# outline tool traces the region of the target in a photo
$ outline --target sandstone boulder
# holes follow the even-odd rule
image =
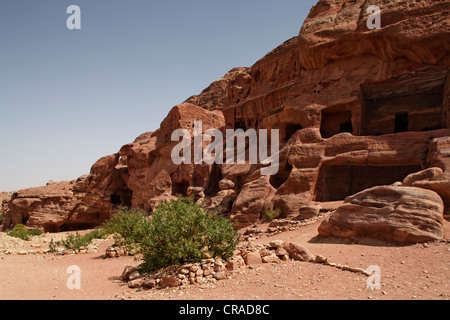
[[[310,204],[300,208],[299,213],[300,214],[296,217],[300,220],[309,219],[320,215],[321,206],[316,204]]]
[[[289,242],[285,243],[284,243],[283,247],[289,254],[290,258],[295,260],[298,261],[308,262],[316,260],[315,259],[315,255],[312,254],[308,249],[301,245],[296,243]]]
[[[301,208],[312,202],[342,201],[347,197],[375,186],[398,184],[408,176],[427,168],[441,168],[442,176],[434,169],[407,179],[405,184],[437,192],[444,200],[446,212],[450,214],[450,76],[450,49],[448,19],[450,8],[448,1],[383,1],[378,4],[383,13],[381,29],[369,30],[366,24],[369,14],[366,10],[370,4],[364,0],[320,0],[311,10],[297,37],[288,40],[267,54],[249,68],[235,68],[197,95],[172,108],[157,131],[144,133],[133,142],[122,147],[118,153],[101,158],[92,168],[90,174],[79,178],[68,192],[53,194],[47,190],[21,191],[9,202],[3,224],[25,222],[53,231],[81,229],[101,224],[121,205],[152,211],[161,198],[187,194],[190,187],[202,188],[212,208],[223,207],[223,213],[230,214],[237,227],[245,227],[259,220],[267,209],[281,210],[281,217],[295,217]],[[170,140],[175,129],[186,129],[192,136],[195,121],[202,121],[204,131],[211,129],[279,129],[280,167],[277,175],[261,177],[258,173],[259,167],[251,164],[175,165],[171,158],[171,150],[179,143]],[[303,211],[304,217],[314,215],[317,211]],[[233,190],[233,194],[220,192]]]
[[[378,186],[361,192],[346,199],[343,205],[320,225],[319,234],[325,237],[334,237],[355,239],[368,238],[392,242],[409,244],[443,239],[443,202],[437,193],[431,191],[413,187]]]
[[[259,252],[250,252],[243,257],[244,260],[246,265],[255,265],[262,264],[262,258]]]
[[[235,221],[237,227],[245,227],[258,220],[261,219],[262,215],[270,206],[271,201],[276,191],[270,183],[270,177],[266,176],[262,176],[255,180],[247,183],[246,183],[238,197],[234,203],[232,211],[231,219]]]
[[[166,195],[162,195],[157,197],[149,199],[147,202],[147,207],[151,210],[149,211],[154,212],[158,206],[164,203],[166,203],[177,200],[177,197],[173,196]]]
[[[224,180],[219,181],[219,186],[220,190],[230,190],[234,188],[235,187],[235,183],[233,181],[226,179],[222,179]]]
[[[160,280],[160,281],[159,285],[163,288],[170,287],[177,287],[181,285],[181,281],[177,276],[173,275],[164,275]]]

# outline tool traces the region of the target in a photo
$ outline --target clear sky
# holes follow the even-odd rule
[[[44,185],[49,181],[71,180],[88,173],[93,163],[103,156],[116,153],[122,145],[131,142],[142,133],[156,130],[173,106],[200,92],[212,82],[234,67],[250,66],[281,43],[298,34],[303,21],[317,0],[118,0],[0,0],[0,192]],[[66,26],[67,15],[66,10],[69,5],[78,5],[81,9],[81,30],[69,30]]]

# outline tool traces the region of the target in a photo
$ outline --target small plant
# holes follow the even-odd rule
[[[280,214],[281,214],[281,210],[279,209],[269,209],[267,210],[266,210],[263,216],[263,221],[266,222],[270,222],[274,220],[275,219],[279,218]]]
[[[58,245],[53,239],[53,237],[50,241],[49,246],[49,252],[54,253],[58,252],[57,251],[57,247]]]
[[[22,224],[17,224],[14,228],[13,230],[8,233],[9,236],[22,239],[22,240],[29,241],[31,237],[35,236],[39,236],[43,233],[41,230],[37,229],[28,229]]]
[[[206,251],[212,252],[214,257],[220,257],[226,260],[231,257],[239,241],[239,233],[233,229],[231,222],[227,219],[218,217],[205,209],[195,204],[192,198],[180,198],[176,201],[168,202],[159,206],[153,214],[149,224],[148,233],[142,244],[144,263],[140,265],[142,272],[152,271],[163,268],[190,262],[199,262]]]
[[[137,209],[120,208],[118,212],[107,222],[106,227],[109,233],[114,235],[116,239],[115,245],[120,246],[125,246],[129,248],[134,248],[140,244],[145,240],[149,233],[150,224],[149,220],[145,215],[144,211]]]
[[[67,249],[77,251],[79,251],[81,247],[86,247],[95,239],[103,239],[109,235],[108,229],[97,229],[85,235],[80,235],[77,231],[76,235],[70,234],[64,239],[55,243],[54,243],[53,238],[49,246],[50,251],[56,252],[56,246],[62,246]]]

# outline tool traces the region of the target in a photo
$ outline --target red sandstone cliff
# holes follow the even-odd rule
[[[450,121],[449,117],[450,87],[449,75],[450,59],[450,1],[397,2],[385,0],[381,5],[381,29],[370,30],[366,27],[368,2],[361,0],[321,1],[312,8],[297,37],[288,40],[249,68],[236,68],[212,84],[200,94],[173,108],[156,132],[143,134],[133,143],[124,146],[118,153],[99,160],[88,175],[79,179],[70,190],[52,198],[48,206],[47,201],[33,202],[37,194],[19,190],[12,198],[4,224],[24,222],[31,226],[42,226],[49,230],[70,229],[96,225],[105,220],[117,205],[140,207],[149,211],[160,201],[201,188],[212,208],[220,206],[241,227],[259,220],[266,209],[280,209],[283,216],[297,215],[302,206],[311,202],[340,200],[374,186],[389,185],[429,167],[439,167],[443,172],[421,186],[440,194],[444,202],[446,212],[450,212],[449,172],[450,160]],[[203,129],[280,129],[280,170],[276,176],[261,176],[259,165],[174,165],[169,156],[176,142],[169,141],[173,130],[182,128],[193,132],[193,121],[203,121]],[[229,181],[233,188],[220,188],[220,181]],[[57,221],[51,217],[54,206],[58,209],[53,213],[59,217]],[[41,198],[47,199],[48,192],[43,190]]]

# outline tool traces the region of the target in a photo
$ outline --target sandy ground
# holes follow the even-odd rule
[[[328,257],[329,261],[365,269],[375,264],[381,268],[381,289],[372,291],[367,288],[367,276],[323,265],[290,261],[277,264],[262,264],[252,269],[246,268],[232,275],[231,279],[211,284],[194,285],[182,288],[158,290],[144,290],[130,289],[119,278],[125,266],[140,264],[132,256],[114,259],[102,259],[107,246],[111,245],[111,241],[101,242],[98,253],[63,256],[56,256],[51,254],[13,255],[0,255],[0,300],[12,299],[64,300],[146,299],[151,300],[275,300],[369,300],[450,300],[450,242],[441,242],[401,247],[372,242],[362,242],[354,245],[344,241],[326,241],[316,239],[319,221],[305,227],[271,237],[263,237],[255,241],[263,244],[275,239],[298,242],[309,248],[313,253]],[[71,274],[66,273],[68,267],[74,265],[79,266],[81,271],[81,289],[68,290],[66,283]],[[450,223],[445,221],[445,230],[448,240],[450,233]]]

